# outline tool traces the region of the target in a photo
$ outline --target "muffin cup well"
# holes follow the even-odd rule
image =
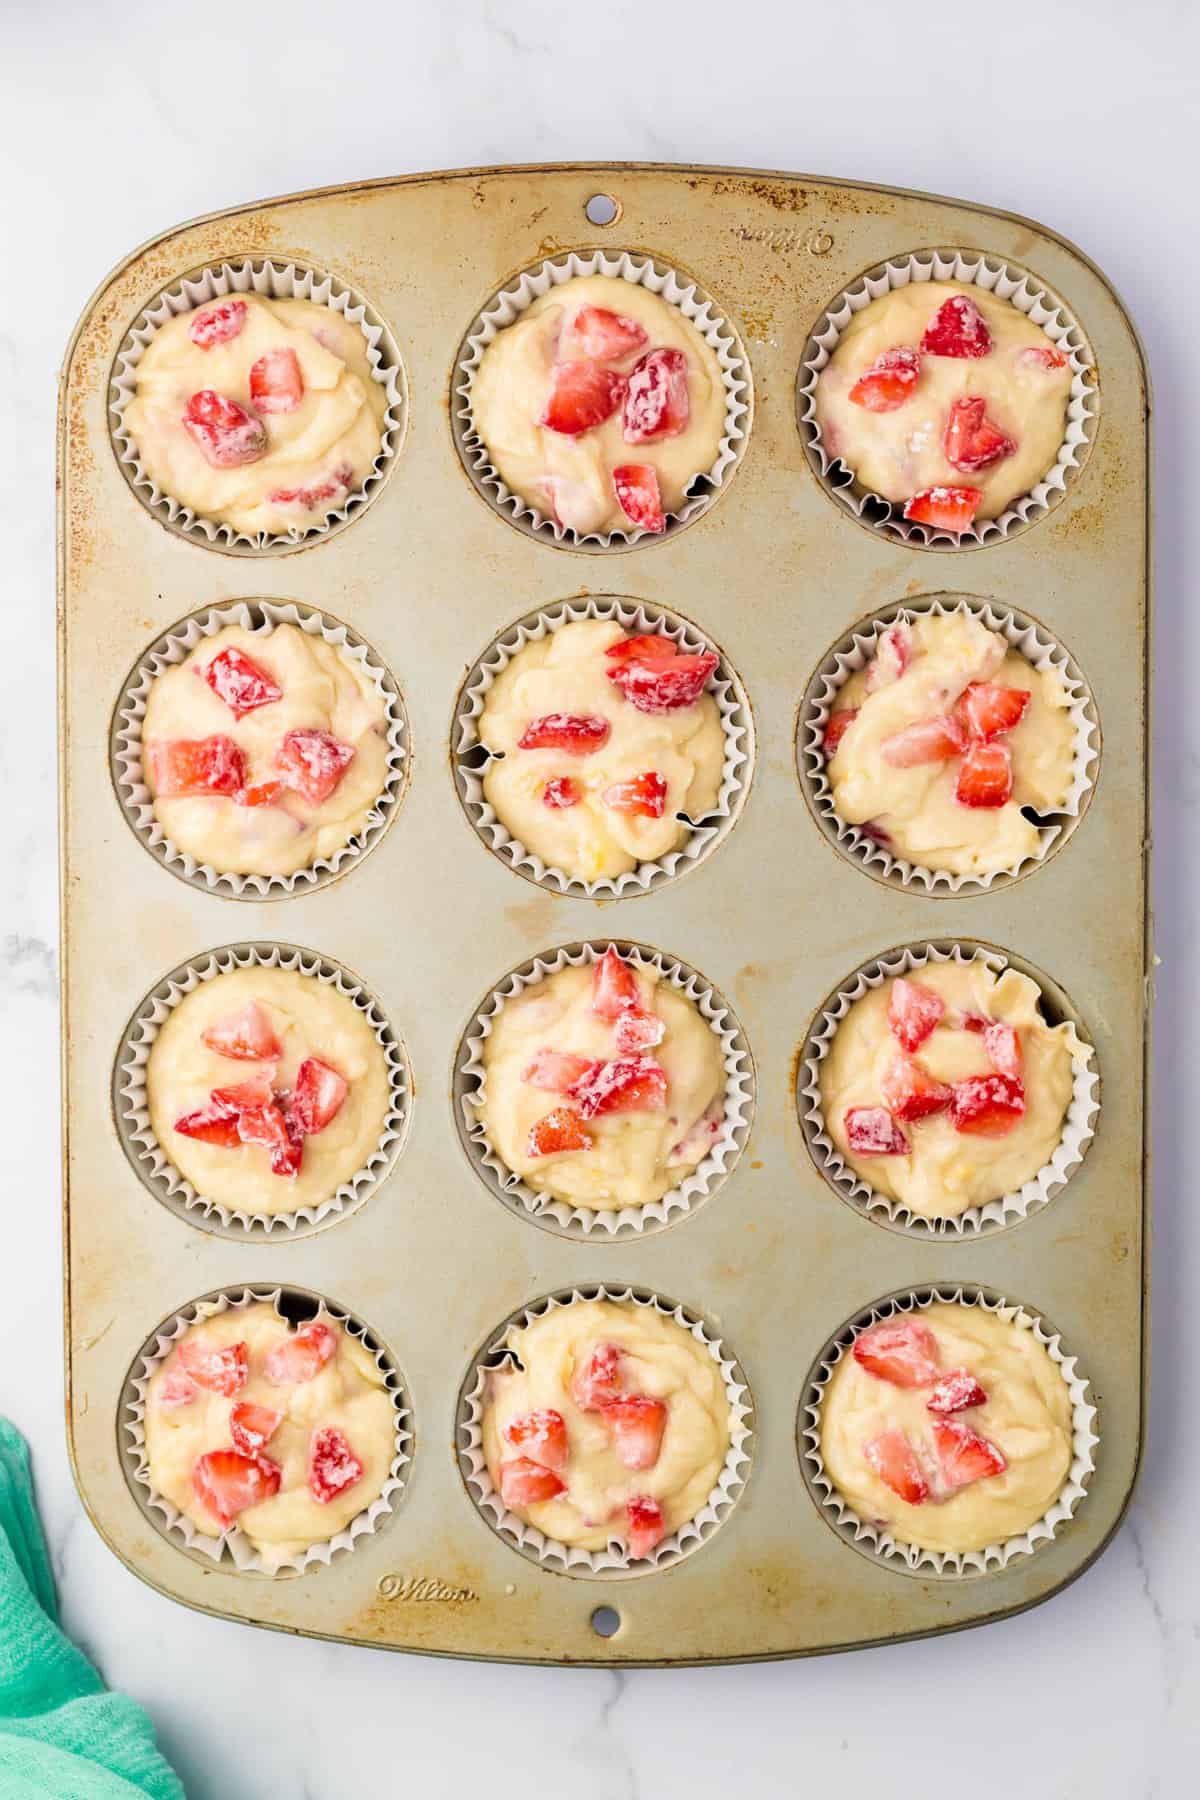
[[[998,974],[1011,965],[1003,954],[980,945],[941,947],[933,943],[903,948],[864,965],[819,1009],[800,1062],[798,1099],[802,1126],[812,1159],[835,1191],[870,1218],[882,1214],[890,1223],[918,1235],[962,1238],[1010,1225],[1040,1210],[1060,1192],[1079,1165],[1093,1137],[1099,1107],[1099,1075],[1091,1063],[1075,1060],[1072,1094],[1055,1154],[1018,1190],[954,1216],[925,1217],[872,1188],[844,1160],[826,1129],[819,1082],[821,1065],[841,1024],[856,1001],[891,978],[912,973],[929,963],[957,962],[964,965],[977,960]]]
[[[675,1302],[646,1291],[595,1284],[550,1295],[513,1314],[487,1342],[468,1373],[459,1394],[456,1435],[460,1469],[470,1497],[489,1525],[527,1558],[547,1568],[578,1576],[607,1578],[652,1573],[669,1568],[707,1541],[728,1515],[748,1481],[753,1450],[753,1401],[742,1371],[702,1316]],[[645,1558],[634,1560],[616,1539],[603,1551],[592,1552],[548,1538],[508,1509],[492,1483],[483,1451],[482,1423],[489,1372],[517,1360],[507,1343],[508,1335],[561,1306],[600,1299],[652,1308],[690,1332],[719,1364],[734,1421],[730,1445],[719,1477],[702,1509]]]
[[[270,1567],[236,1525],[220,1536],[204,1534],[153,1487],[145,1444],[145,1412],[148,1387],[154,1372],[189,1328],[204,1319],[261,1302],[271,1302],[283,1323],[293,1323],[281,1309],[282,1297],[295,1289],[234,1287],[190,1304],[163,1323],[138,1355],[127,1377],[121,1403],[119,1439],[126,1475],[155,1526],[172,1541],[180,1541],[191,1551],[219,1564],[228,1556],[240,1573],[298,1573],[330,1564],[335,1554],[351,1549],[360,1537],[374,1533],[400,1500],[411,1455],[411,1416],[399,1374],[381,1346],[375,1349],[375,1361],[384,1375],[395,1412],[395,1447],[387,1480],[379,1495],[340,1532]],[[377,1334],[322,1297],[303,1295],[305,1319],[323,1313],[365,1344]]]
[[[406,412],[403,371],[397,347],[376,311],[339,277],[299,265],[255,258],[204,266],[163,289],[134,321],[117,352],[110,381],[110,429],[119,465],[138,499],[168,527],[200,545],[244,552],[282,550],[317,541],[357,514],[378,489],[400,448]],[[124,424],[125,411],[136,390],[137,366],[157,330],[171,318],[215,299],[249,292],[266,299],[299,299],[330,307],[362,330],[373,378],[385,391],[388,403],[381,427],[381,446],[365,482],[319,524],[278,534],[251,534],[197,513],[160,489],[143,465],[137,446]]]
[[[1086,459],[1096,428],[1098,396],[1092,353],[1080,327],[1065,305],[1024,269],[978,253],[947,249],[922,252],[888,261],[861,276],[832,302],[810,335],[797,382],[797,420],[808,460],[824,489],[864,525],[888,537],[917,547],[959,548],[999,542],[1044,516],[1061,498]],[[852,317],[881,295],[909,284],[933,281],[973,284],[1012,304],[1042,329],[1055,346],[1070,358],[1073,373],[1064,436],[1053,466],[1029,493],[1019,497],[996,519],[981,520],[962,533],[952,533],[903,519],[901,506],[859,486],[853,471],[825,448],[816,414],[816,384]]]
[[[161,980],[139,1005],[122,1035],[113,1075],[113,1109],[122,1145],[136,1173],[152,1194],[188,1223],[217,1234],[237,1238],[297,1237],[362,1205],[377,1191],[401,1152],[411,1108],[411,1083],[404,1047],[374,998],[339,963],[294,946],[271,943],[245,943],[225,946],[182,964]],[[378,1145],[365,1164],[321,1204],[276,1214],[257,1214],[229,1209],[197,1191],[168,1158],[152,1129],[147,1098],[147,1065],[160,1029],[176,1005],[203,982],[228,971],[256,966],[294,971],[332,986],[366,1016],[387,1060],[390,1102]]]
[[[161,636],[141,658],[126,683],[112,719],[111,757],[114,783],[124,815],[141,844],[173,874],[201,890],[239,899],[257,900],[284,897],[325,885],[374,847],[397,812],[405,788],[409,731],[402,698],[393,677],[371,647],[348,627],[305,605],[258,600],[234,602],[188,616]],[[370,677],[384,708],[388,751],[386,781],[362,831],[329,857],[321,858],[291,875],[241,874],[217,869],[176,847],[159,824],[143,770],[142,729],[152,684],[167,668],[180,664],[205,639],[234,624],[268,640],[276,627],[291,624],[307,634],[320,637]]]
[[[466,814],[484,843],[513,870],[552,892],[601,899],[630,897],[660,887],[699,862],[725,838],[741,812],[752,778],[754,742],[753,719],[749,702],[725,655],[690,622],[666,608],[613,596],[599,596],[529,613],[497,638],[469,672],[456,704],[453,732],[453,760],[456,789]],[[712,649],[721,659],[707,689],[717,704],[724,738],[724,758],[721,786],[713,810],[696,823],[680,848],[620,876],[589,882],[545,863],[510,834],[484,796],[483,781],[491,755],[481,743],[477,725],[495,680],[521,650],[567,623],[611,618],[629,632],[667,636],[689,655]]]
[[[735,1015],[723,997],[686,964],[637,944],[612,945],[640,967],[652,969],[693,1002],[720,1042],[725,1073],[724,1106],[719,1133],[707,1156],[673,1189],[645,1206],[608,1209],[577,1207],[530,1187],[506,1166],[492,1146],[480,1113],[487,1086],[483,1051],[495,1019],[509,1000],[563,968],[594,965],[611,945],[605,940],[567,946],[533,959],[511,972],[489,993],[463,1034],[456,1058],[454,1087],[459,1135],[470,1162],[491,1193],[517,1216],[564,1236],[602,1242],[652,1234],[694,1210],[718,1188],[734,1166],[748,1138],[754,1107],[754,1075],[749,1049]]]
[[[918,1289],[882,1299],[842,1328],[821,1353],[805,1385],[798,1422],[798,1446],[804,1479],[816,1504],[841,1537],[859,1551],[902,1573],[953,1578],[996,1572],[1052,1539],[1084,1499],[1099,1443],[1096,1406],[1088,1400],[1088,1380],[1078,1372],[1076,1358],[1066,1352],[1059,1335],[1040,1316],[1005,1298],[993,1297],[969,1283]],[[1050,1509],[1026,1531],[972,1552],[939,1552],[896,1539],[876,1525],[859,1517],[840,1496],[826,1470],[820,1448],[821,1409],[830,1377],[860,1332],[880,1320],[899,1313],[919,1311],[940,1301],[976,1305],[1033,1333],[1058,1367],[1069,1392],[1072,1408],[1072,1461],[1063,1487]]]
[[[818,824],[840,851],[879,878],[902,887],[923,887],[932,894],[982,891],[1015,879],[1039,866],[1082,818],[1097,780],[1099,752],[1095,706],[1086,683],[1067,651],[1039,624],[985,600],[949,594],[922,603],[891,608],[853,630],[825,657],[808,687],[798,716],[797,761],[802,787]],[[1038,670],[1054,670],[1071,697],[1070,714],[1074,731],[1074,756],[1071,788],[1055,816],[1064,821],[1039,826],[1040,854],[987,875],[934,869],[896,856],[861,826],[849,824],[837,813],[823,746],[824,733],[838,694],[851,675],[864,668],[876,653],[879,638],[891,625],[929,615],[945,617],[957,612],[971,613],[990,630],[1000,632],[1008,644]]]
[[[599,550],[660,541],[702,514],[714,503],[744,450],[750,423],[751,377],[749,363],[734,330],[702,290],[659,259],[622,252],[608,254],[600,250],[573,252],[549,259],[523,272],[491,298],[473,323],[460,348],[453,379],[452,425],[461,460],[475,487],[498,513],[528,533],[555,544]],[[471,407],[473,382],[487,346],[549,290],[576,277],[600,274],[639,284],[681,310],[713,350],[721,367],[726,399],[725,423],[717,457],[710,469],[698,471],[689,484],[690,491],[678,511],[668,514],[665,532],[653,535],[640,528],[608,533],[580,534],[548,517],[507,487],[490,460],[488,449],[475,428]]]

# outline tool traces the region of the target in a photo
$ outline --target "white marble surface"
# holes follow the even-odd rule
[[[492,1800],[565,1793],[581,1800],[743,1793],[766,1799],[835,1784],[843,1795],[914,1793],[932,1800],[1023,1792],[1035,1800],[1194,1794],[1200,1708],[1200,1580],[1196,1555],[1198,1341],[1193,1293],[1200,1276],[1200,1206],[1182,1140],[1200,1066],[1195,905],[1200,827],[1199,627],[1184,569],[1200,567],[1200,385],[1195,294],[1200,278],[1193,189],[1200,94],[1200,15],[1191,0],[1061,0],[1037,10],[860,0],[832,51],[827,8],[786,0],[682,6],[445,0],[424,6],[297,0],[242,6],[44,1],[0,9],[0,172],[8,277],[0,287],[0,520],[8,651],[0,661],[7,853],[0,864],[6,1312],[0,1325],[0,1404],[30,1436],[69,1626],[107,1675],[147,1704],[194,1800],[340,1800],[410,1791],[434,1800],[484,1785]],[[1158,917],[1156,1374],[1150,1446],[1139,1496],[1122,1533],[1090,1575],[1041,1610],[965,1637],[792,1665],[628,1676],[456,1665],[266,1636],[191,1614],[150,1592],[113,1559],[84,1519],[70,1480],[61,1421],[58,1204],[52,455],[55,370],[72,324],[92,288],[124,251],[166,226],[225,204],[329,182],[430,168],[593,155],[800,168],[959,194],[1039,217],[1080,243],[1116,281],[1149,344],[1158,389]]]

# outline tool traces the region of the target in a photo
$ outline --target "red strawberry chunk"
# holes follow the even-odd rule
[[[631,1558],[638,1559],[649,1555],[668,1533],[660,1504],[649,1496],[632,1496],[626,1501],[627,1535],[628,1548]]]
[[[636,1056],[660,1043],[665,1035],[665,1024],[656,1014],[631,1007],[616,1020],[614,1027],[614,1038],[617,1050],[624,1056]]]
[[[320,805],[333,794],[355,755],[355,749],[319,729],[295,729],[287,732],[275,756],[275,764],[286,786],[296,792],[310,805]]]
[[[282,1471],[266,1457],[253,1457],[233,1448],[211,1451],[199,1457],[193,1467],[192,1476],[193,1489],[199,1501],[217,1521],[223,1530],[228,1529],[242,1512],[272,1497],[279,1489]]]
[[[663,1401],[641,1395],[622,1397],[608,1402],[603,1408],[604,1422],[612,1434],[617,1455],[625,1467],[634,1470],[643,1470],[652,1467],[658,1459],[667,1421],[667,1408]]]
[[[951,295],[944,300],[928,323],[921,344],[921,350],[928,354],[957,358],[977,359],[986,356],[992,348],[992,339],[986,323],[977,305],[967,295]]]
[[[299,1172],[300,1160],[299,1150],[288,1129],[284,1113],[277,1100],[272,1099],[259,1105],[246,1105],[239,1110],[237,1120],[239,1136],[243,1143],[267,1148],[271,1152],[271,1172],[283,1176],[292,1176]]]
[[[237,1148],[241,1142],[238,1132],[236,1111],[218,1101],[210,1100],[205,1106],[184,1115],[175,1121],[174,1130],[186,1136],[226,1148]]]
[[[518,748],[524,750],[555,749],[579,756],[592,754],[604,745],[610,734],[610,723],[602,717],[554,713],[530,721],[518,743]]]
[[[251,808],[274,804],[283,790],[284,784],[278,780],[267,781],[240,788],[234,796],[235,804]]]
[[[875,653],[867,669],[866,684],[868,691],[872,692],[895,683],[904,673],[912,657],[912,636],[905,624],[895,624],[880,634]]]
[[[622,661],[608,671],[609,677],[621,690],[625,698],[639,711],[649,714],[662,714],[695,704],[719,661],[715,653],[705,652],[700,654],[677,655],[669,661],[660,659],[648,664],[632,660]]]
[[[1019,1035],[1012,1025],[998,1020],[987,1025],[983,1033],[984,1049],[997,1073],[1019,1080],[1022,1075],[1023,1061]]]
[[[340,493],[349,489],[354,479],[354,471],[350,465],[344,464],[338,467],[326,481],[320,483],[289,489],[273,490],[268,497],[271,504],[283,506],[297,504],[308,510],[315,508],[321,501],[334,498]]]
[[[567,1094],[586,1074],[602,1066],[597,1062],[577,1054],[561,1052],[548,1048],[538,1050],[522,1072],[521,1080],[540,1089]]]
[[[1007,746],[998,742],[971,745],[960,767],[955,788],[955,801],[968,807],[994,809],[1005,805],[1011,797],[1013,789],[1013,776],[1011,754]]]
[[[267,352],[252,364],[249,380],[251,399],[258,412],[264,414],[284,414],[297,410],[303,398],[304,382],[299,362],[294,349],[284,348]]]
[[[200,1388],[230,1397],[242,1390],[248,1378],[248,1347],[244,1341],[219,1347],[196,1338],[183,1340],[177,1347],[176,1361]]]
[[[954,714],[945,714],[918,721],[884,740],[880,748],[884,761],[895,767],[909,767],[944,761],[962,754],[967,749],[967,737],[964,727]]]
[[[659,1111],[665,1109],[667,1093],[667,1075],[660,1065],[643,1056],[595,1064],[574,1086],[571,1093],[583,1120],[609,1113]]]
[[[649,351],[636,366],[629,377],[623,412],[623,436],[626,443],[635,444],[678,435],[687,427],[690,414],[687,356],[680,349],[661,348]]]
[[[827,756],[835,754],[848,727],[858,715],[858,708],[841,710],[831,713],[827,722],[823,740],[824,751]]]
[[[273,1093],[270,1073],[261,1071],[249,1077],[246,1081],[230,1087],[214,1089],[210,1097],[213,1104],[222,1107],[235,1117],[248,1108],[260,1107],[273,1101]]]
[[[299,1067],[291,1100],[291,1110],[301,1134],[308,1136],[316,1135],[325,1129],[340,1110],[348,1091],[348,1083],[341,1073],[317,1057],[304,1058]]]
[[[1025,366],[1049,372],[1067,368],[1071,362],[1069,356],[1057,348],[1048,346],[1025,346],[1017,354],[1017,361]]]
[[[232,1407],[229,1419],[230,1433],[234,1446],[248,1456],[258,1456],[283,1420],[284,1414],[280,1411],[248,1401],[239,1401]]]
[[[1007,1466],[1006,1458],[997,1446],[961,1421],[934,1417],[932,1431],[945,1485],[953,1490],[1003,1472]]]
[[[275,1385],[297,1384],[312,1380],[333,1356],[337,1348],[338,1334],[334,1327],[322,1320],[312,1320],[283,1339],[270,1350],[265,1360],[264,1367],[267,1380]]]
[[[344,1433],[338,1427],[326,1426],[314,1432],[310,1443],[308,1465],[308,1487],[315,1500],[321,1504],[326,1504],[361,1480],[364,1474],[364,1466],[352,1449]]]
[[[218,468],[237,467],[255,462],[265,455],[268,447],[266,429],[262,421],[232,400],[208,388],[192,395],[182,416],[184,430],[211,465]]]
[[[159,1407],[166,1409],[178,1408],[192,1403],[200,1391],[199,1386],[183,1367],[165,1371],[156,1388],[156,1402]]]
[[[644,664],[649,662],[670,661],[679,654],[678,647],[671,638],[658,634],[641,634],[619,639],[605,650],[605,658],[614,663],[634,661]]]
[[[932,1413],[945,1415],[985,1404],[987,1399],[986,1393],[975,1377],[967,1369],[961,1368],[949,1372],[938,1379],[926,1404],[928,1410]]]
[[[618,503],[628,519],[635,525],[657,535],[665,530],[665,518],[657,472],[651,465],[628,464],[615,467],[612,472],[613,487]]]
[[[657,771],[647,771],[629,780],[611,785],[602,792],[602,802],[612,810],[634,816],[659,818],[663,815],[668,782]]]
[[[536,1410],[515,1419],[504,1428],[503,1435],[507,1442],[534,1462],[547,1469],[560,1470],[567,1464],[569,1449],[566,1425],[561,1413],[552,1408]]]
[[[204,1044],[219,1055],[239,1060],[275,1060],[281,1055],[281,1049],[268,1016],[258,1003],[251,1001],[239,1010],[216,1021],[200,1034]]]
[[[636,321],[606,308],[585,304],[579,307],[563,331],[559,347],[564,351],[602,362],[616,362],[642,349],[649,340],[645,329]]]
[[[1015,442],[986,416],[986,400],[978,395],[958,398],[952,404],[944,437],[944,454],[952,466],[964,472],[976,472],[1013,454],[1017,447]]]
[[[982,490],[973,487],[936,485],[919,492],[906,503],[902,513],[905,519],[950,532],[958,533],[970,528],[982,497]]]
[[[592,358],[556,363],[551,372],[551,390],[538,424],[563,435],[577,435],[599,426],[617,410],[626,395],[627,379]]]
[[[615,1343],[605,1342],[596,1346],[585,1363],[575,1368],[571,1381],[571,1394],[575,1405],[584,1411],[598,1411],[623,1394],[623,1383],[620,1370],[621,1350]]]
[[[844,1121],[850,1151],[861,1156],[892,1155],[909,1155],[911,1147],[907,1138],[886,1107],[852,1107],[845,1112]]]
[[[578,804],[582,796],[574,781],[568,777],[553,777],[545,783],[542,793],[542,803],[549,808],[559,810],[568,809]]]
[[[565,1491],[566,1485],[557,1474],[528,1457],[523,1456],[501,1462],[497,1472],[499,1490],[504,1504],[511,1508],[522,1507],[552,1499]]]
[[[1031,700],[1030,691],[988,682],[976,682],[968,685],[959,700],[957,711],[973,739],[985,742],[1009,732],[1020,722]]]
[[[889,412],[897,409],[905,403],[915,388],[920,374],[920,356],[912,347],[900,346],[882,353],[853,385],[848,395],[849,401],[875,413]]]
[[[936,1028],[945,1011],[944,1003],[939,995],[930,988],[903,977],[897,977],[892,984],[888,1005],[888,1026],[902,1047],[911,1054],[915,1053]]]
[[[1023,1115],[1025,1108],[1023,1083],[1013,1076],[997,1073],[967,1077],[953,1084],[951,1115],[956,1130],[966,1134],[993,1137],[1006,1135]]]
[[[610,945],[593,968],[591,1010],[604,1019],[616,1021],[625,1010],[639,1007],[639,994],[633,970],[622,958],[614,946]]]
[[[531,1159],[577,1151],[586,1151],[592,1147],[592,1137],[585,1127],[580,1113],[571,1107],[562,1106],[553,1109],[534,1124],[529,1133],[526,1146],[526,1155]]]
[[[190,797],[211,794],[233,795],[244,786],[246,772],[243,752],[231,738],[219,735],[197,740],[155,740],[147,745],[148,762],[156,793],[160,797]]]
[[[942,1112],[951,1103],[952,1093],[950,1087],[935,1080],[919,1063],[904,1055],[897,1055],[881,1080],[881,1089],[886,1106],[895,1119],[910,1122]]]
[[[230,709],[238,719],[261,706],[280,701],[283,691],[266,671],[238,648],[229,645],[210,660],[203,672],[204,678],[213,691]]]
[[[879,1321],[858,1334],[853,1343],[853,1354],[856,1362],[874,1376],[905,1389],[932,1385],[939,1377],[937,1341],[930,1327],[911,1315],[895,1315]]]
[[[207,307],[193,315],[188,328],[188,334],[192,342],[204,350],[229,341],[240,334],[245,324],[248,310],[246,302],[241,299],[232,299]]]
[[[929,1488],[913,1448],[904,1432],[898,1429],[889,1429],[864,1444],[863,1449],[867,1462],[883,1482],[907,1504],[919,1505],[928,1497]]]

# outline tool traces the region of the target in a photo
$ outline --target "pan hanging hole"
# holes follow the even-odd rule
[[[611,195],[598,193],[591,196],[587,201],[584,208],[587,219],[592,225],[604,227],[614,224],[621,215],[621,204]]]
[[[621,1626],[621,1616],[615,1608],[605,1605],[596,1608],[590,1615],[590,1623],[593,1631],[603,1638],[612,1638]]]

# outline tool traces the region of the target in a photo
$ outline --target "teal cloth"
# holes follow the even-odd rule
[[[183,1800],[183,1786],[156,1748],[152,1723],[146,1713],[128,1697],[108,1692],[95,1669],[59,1629],[56,1598],[46,1546],[35,1507],[27,1446],[15,1428],[0,1417],[0,1800]]]

